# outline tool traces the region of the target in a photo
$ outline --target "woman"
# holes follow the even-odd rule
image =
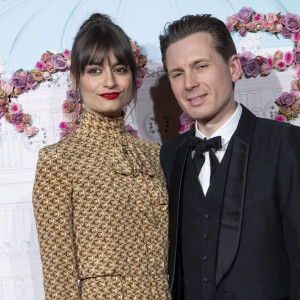
[[[78,128],[56,144],[44,148],[40,151],[33,194],[33,201],[41,252],[46,300],[61,299],[67,300],[76,299],[170,299],[167,281],[167,230],[168,224],[167,195],[164,178],[159,162],[159,146],[133,137],[124,131],[124,107],[136,96],[136,65],[128,37],[119,26],[115,25],[106,15],[94,14],[84,22],[74,40],[71,57],[71,78],[84,103],[85,110]]]

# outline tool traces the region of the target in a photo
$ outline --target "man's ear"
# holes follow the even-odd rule
[[[233,82],[237,82],[240,78],[242,71],[242,69],[240,61],[237,55],[235,53],[229,60],[229,66],[231,71],[232,81]]]

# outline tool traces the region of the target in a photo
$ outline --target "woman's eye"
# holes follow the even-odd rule
[[[101,70],[97,68],[92,68],[88,70],[89,75],[90,74],[94,74],[101,73]]]
[[[119,67],[115,69],[115,72],[120,73],[126,73],[127,72],[127,68],[125,67]]]

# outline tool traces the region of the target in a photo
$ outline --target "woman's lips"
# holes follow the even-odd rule
[[[106,93],[100,94],[100,96],[106,99],[113,99],[117,98],[120,94],[121,93],[115,92],[111,93]]]

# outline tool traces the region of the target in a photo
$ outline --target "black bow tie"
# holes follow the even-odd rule
[[[198,176],[200,172],[205,160],[203,153],[207,151],[209,151],[209,155],[211,164],[211,179],[214,174],[216,169],[219,164],[219,162],[217,158],[214,153],[213,149],[216,150],[222,148],[221,136],[217,136],[210,139],[203,139],[203,140],[199,138],[194,136],[190,136],[189,141],[190,147],[196,151],[193,158],[196,169]]]

